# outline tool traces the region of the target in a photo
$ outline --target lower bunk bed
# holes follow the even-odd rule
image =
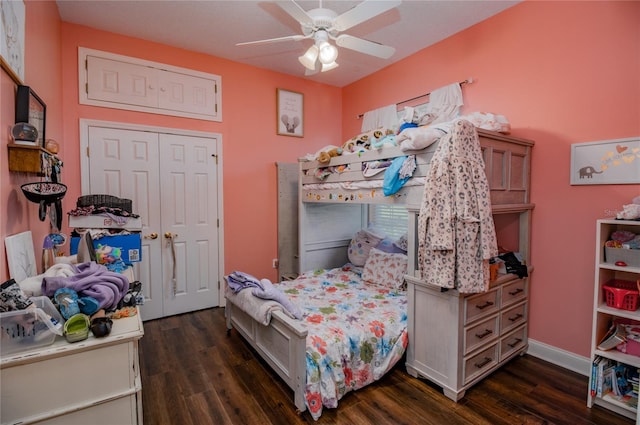
[[[301,307],[303,315],[301,320],[296,319],[273,301],[260,300],[247,289],[234,293],[227,287],[226,317],[228,330],[235,328],[263,358],[293,391],[296,408],[301,412],[307,409],[316,421],[321,415],[323,408],[335,408],[345,394],[363,387],[381,378],[403,357],[408,344],[407,323],[407,298],[400,278],[397,284],[375,282],[375,274],[380,272],[380,267],[392,268],[403,259],[390,255],[379,259],[376,272],[371,265],[365,268],[347,264],[339,268],[317,270],[306,273],[293,280],[276,283],[274,287],[286,294],[294,304]]]
[[[297,270],[286,270],[294,275],[304,271],[297,279],[273,284],[304,310],[304,320],[293,319],[285,310],[267,302],[257,300],[249,293],[240,297],[227,291],[227,327],[236,329],[294,392],[295,405],[301,411],[308,409],[315,420],[321,415],[323,407],[335,407],[342,396],[380,378],[396,364],[406,352],[409,359],[425,354],[423,344],[432,344],[438,352],[428,357],[439,358],[443,355],[439,350],[443,340],[418,340],[416,322],[424,328],[436,327],[437,317],[422,321],[425,303],[416,303],[415,282],[421,279],[418,263],[418,213],[432,159],[440,141],[435,141],[421,150],[405,150],[397,146],[332,157],[327,164],[314,160],[299,160],[297,179],[297,211],[286,211],[297,215],[297,245],[289,262],[298,264]],[[528,233],[522,230],[530,223],[529,184],[531,142],[486,130],[476,129],[489,186],[493,213],[504,217],[501,226],[515,239],[507,238],[528,261]],[[394,282],[366,279],[367,263],[349,265],[355,262],[347,255],[359,232],[369,227],[372,207],[405,209],[403,223],[405,234],[403,266],[382,267],[387,272],[403,269]],[[398,158],[412,163],[413,174],[391,196],[383,192],[388,177],[393,182],[396,174],[368,171],[382,163],[394,162]],[[454,334],[441,333],[438,338],[461,342],[465,336],[457,330]],[[525,323],[521,345],[526,348],[526,307],[523,312]],[[422,372],[418,374],[440,384],[432,375]],[[469,143],[465,138],[456,143]],[[409,291],[401,286],[406,282]]]

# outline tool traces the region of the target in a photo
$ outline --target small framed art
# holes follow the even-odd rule
[[[23,0],[6,1],[2,0],[0,3],[0,14],[1,18],[0,27],[0,67],[13,79],[16,84],[23,84],[25,73],[25,5]]]
[[[287,136],[304,137],[304,94],[277,88],[277,134]]]
[[[571,174],[570,181],[571,185],[625,184],[640,184],[640,136],[631,138],[571,144]]]
[[[38,132],[38,136],[36,143],[38,146],[45,147],[46,105],[29,86],[20,85],[17,87],[15,123],[26,122],[35,126]]]

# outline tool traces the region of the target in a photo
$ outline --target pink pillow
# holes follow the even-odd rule
[[[348,250],[348,258],[351,263],[356,266],[364,266],[371,249],[377,246],[384,237],[376,234],[371,231],[363,229],[357,232],[351,241]]]
[[[363,281],[382,285],[392,289],[399,289],[403,287],[404,279],[407,269],[408,260],[407,255],[400,253],[387,253],[372,247],[370,251],[363,270],[362,277]]]

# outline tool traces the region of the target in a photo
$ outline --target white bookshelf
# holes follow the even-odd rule
[[[603,287],[606,283],[614,279],[636,282],[640,279],[640,268],[632,265],[621,266],[607,260],[605,253],[605,244],[614,231],[627,230],[640,235],[640,221],[635,221],[608,219],[597,220],[596,233],[595,272],[594,281],[594,300],[591,347],[591,361],[593,362],[598,356],[640,369],[640,357],[624,353],[616,349],[604,351],[596,348],[607,332],[612,321],[616,319],[628,319],[640,322],[640,308],[633,311],[607,306],[605,293]],[[635,420],[636,424],[640,425],[640,418],[637,407],[637,399],[635,405],[630,405],[620,400],[611,393],[600,396],[591,394],[593,375],[591,373],[589,383],[589,390],[587,402],[588,407],[598,405]]]

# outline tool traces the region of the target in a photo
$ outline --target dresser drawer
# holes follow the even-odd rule
[[[139,413],[137,403],[142,394],[140,392],[98,404],[60,416],[55,417],[38,423],[38,425],[85,425],[89,424],[94,425],[111,425],[115,424],[122,425],[135,425],[139,423],[138,420]]]
[[[499,310],[499,303],[498,292],[497,288],[484,293],[467,297],[464,301],[464,325],[468,324],[482,317],[485,317]]]
[[[469,358],[464,361],[464,377],[463,375],[464,385],[472,381],[472,380],[488,371],[498,364],[499,355],[498,351],[499,345],[497,342],[488,348]]]
[[[503,307],[516,303],[526,298],[527,294],[527,279],[519,279],[512,282],[507,283],[502,286],[502,291],[501,298]]]
[[[130,342],[96,349],[83,351],[68,355],[12,367],[5,367],[0,372],[2,419],[3,423],[13,423],[32,416],[46,415],[53,411],[59,411],[79,403],[86,404],[112,398],[135,391],[136,378],[139,371],[136,363],[137,349],[133,342]]]
[[[471,352],[484,344],[496,339],[499,335],[499,316],[497,315],[472,326],[465,330],[464,341],[464,351],[465,355]]]
[[[527,321],[527,303],[523,303],[521,304],[503,311],[500,316],[500,331],[501,335],[519,326]]]
[[[505,360],[511,356],[514,352],[520,349],[526,345],[527,341],[527,326],[525,325],[518,329],[515,330],[501,338],[500,343],[500,360],[501,362]]]

